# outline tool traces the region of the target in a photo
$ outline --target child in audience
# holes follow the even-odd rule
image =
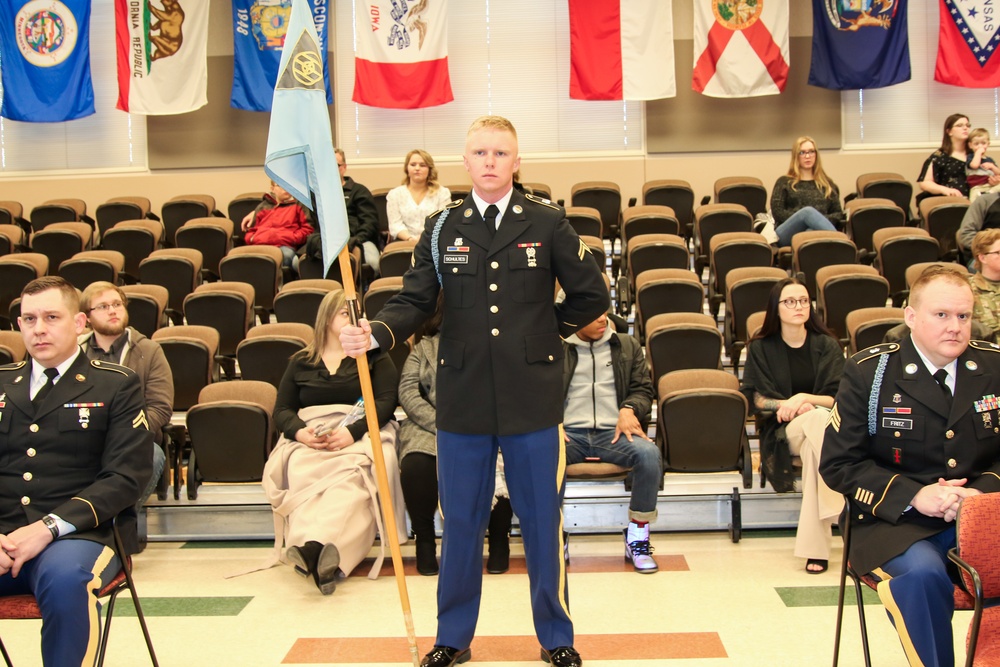
[[[314,219],[312,213],[295,200],[288,192],[272,180],[270,193],[265,195],[262,203],[241,221],[241,230],[245,232],[245,243],[249,245],[269,245],[276,246],[281,250],[283,258],[282,266],[298,272],[298,259],[295,251],[305,243],[306,239],[314,230]]]
[[[993,190],[994,186],[990,186],[988,182],[990,177],[994,175],[1000,175],[1000,168],[992,158],[986,155],[990,142],[990,135],[988,130],[984,128],[976,128],[970,132],[968,139],[968,146],[970,150],[967,160],[966,176],[969,189],[969,195],[970,201],[974,201],[979,195]]]

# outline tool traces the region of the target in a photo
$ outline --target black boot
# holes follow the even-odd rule
[[[491,574],[500,574],[508,571],[510,550],[509,545],[509,536],[513,514],[509,499],[500,496],[491,513],[488,534],[489,555],[487,561],[487,572]]]
[[[286,555],[298,573],[304,576],[313,578],[316,585],[323,595],[330,595],[336,588],[336,573],[339,567],[340,558],[338,549],[332,544],[324,545],[315,541],[309,541],[301,547],[295,546],[288,548]]]
[[[430,576],[437,575],[439,571],[438,561],[436,555],[436,541],[432,532],[430,538],[417,536],[415,548],[416,554],[416,568],[419,574],[426,576]]]

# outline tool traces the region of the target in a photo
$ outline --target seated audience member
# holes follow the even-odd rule
[[[793,490],[794,474],[790,457],[799,455],[802,460],[802,500],[795,545],[795,556],[807,559],[806,571],[812,575],[827,571],[830,551],[831,525],[843,506],[842,496],[830,490],[818,474],[824,430],[842,374],[845,360],[840,344],[826,328],[811,307],[807,289],[797,278],[788,278],[776,284],[770,293],[761,332],[750,341],[741,389],[755,412],[769,414],[759,422],[761,465],[773,487],[780,493]]]
[[[426,151],[415,149],[408,153],[404,162],[405,177],[402,184],[390,190],[386,198],[389,235],[394,240],[415,240],[422,233],[427,217],[431,214],[444,208],[451,200],[451,194],[448,188],[439,184],[437,171],[432,157]]]
[[[275,513],[277,540],[287,545],[286,558],[300,574],[311,578],[324,596],[334,592],[338,577],[345,577],[367,556],[378,530],[396,529],[401,543],[406,541],[404,510],[395,453],[396,424],[392,420],[397,400],[397,374],[388,353],[372,353],[371,378],[397,526],[384,528],[377,496],[375,474],[372,465],[371,442],[365,417],[353,407],[362,394],[357,363],[353,357],[346,356],[339,340],[340,329],[351,321],[343,290],[333,290],[324,297],[317,314],[314,341],[293,356],[279,386],[273,418],[280,437],[265,466],[263,485]],[[380,555],[369,576],[376,577],[383,561]]]
[[[399,401],[408,418],[401,423],[399,434],[399,464],[402,489],[413,531],[416,537],[416,566],[419,573],[425,575],[437,575],[436,537],[434,520],[439,501],[438,492],[436,445],[436,381],[441,314],[440,305],[433,317],[423,325],[423,335],[407,359],[400,374]],[[502,455],[498,456],[493,506],[490,516],[488,531],[489,554],[486,571],[493,574],[505,573],[509,568],[509,535],[512,519],[512,510],[503,474]]]
[[[77,290],[61,277],[45,277],[32,281],[23,289],[19,325],[30,359],[0,367],[4,398],[0,399],[0,449],[4,459],[0,471],[0,596],[34,594],[42,616],[41,647],[43,665],[54,666],[93,664],[100,637],[100,606],[94,593],[110,582],[122,568],[114,549],[113,522],[116,516],[127,554],[135,553],[135,506],[150,478],[152,442],[138,378],[130,369],[114,364],[87,360],[76,341],[87,321],[80,309]]]
[[[968,116],[955,113],[945,119],[941,146],[928,157],[923,164],[916,182],[922,192],[916,196],[917,205],[923,199],[929,196],[948,196],[969,197],[969,187],[966,175],[966,164],[970,154],[967,143],[971,126]]]
[[[771,213],[774,218],[779,247],[789,247],[793,235],[806,230],[822,230],[833,231],[844,225],[844,215],[837,186],[826,174],[822,166],[819,153],[814,140],[806,135],[796,139],[792,146],[790,167],[787,174],[778,178],[772,191],[771,202]]]
[[[877,590],[911,665],[955,665],[952,620],[954,609],[954,572],[946,553],[957,544],[954,521],[962,500],[970,495],[1000,491],[1000,437],[995,430],[1000,411],[983,398],[1000,394],[1000,352],[990,344],[969,340],[974,300],[966,275],[943,264],[927,268],[912,286],[904,317],[911,333],[897,345],[880,345],[858,352],[847,362],[826,433],[820,467],[824,482],[850,500],[840,521],[851,521],[851,550],[846,556],[856,570],[879,579]]]
[[[972,248],[976,272],[969,278],[975,300],[974,305],[973,320],[988,329],[990,335],[981,339],[993,342],[1000,340],[1000,229],[994,228],[979,232],[973,241]]]
[[[79,344],[89,360],[108,361],[128,367],[138,376],[149,427],[154,439],[152,454],[153,475],[140,500],[140,508],[155,489],[165,465],[165,455],[163,449],[163,428],[169,424],[173,410],[174,391],[172,373],[161,346],[130,326],[127,308],[128,298],[121,288],[109,282],[100,281],[89,284],[80,297],[80,308],[87,317],[91,330],[80,337]]]
[[[985,154],[990,144],[990,132],[984,128],[976,128],[969,133],[967,144],[968,150],[966,173],[970,201],[974,201],[981,195],[996,187],[989,183],[990,178],[1000,175],[1000,169],[993,158]]]
[[[631,335],[615,333],[608,325],[608,315],[603,315],[564,340],[564,426],[566,441],[566,464],[599,461],[632,468],[632,484],[628,525],[624,530],[625,556],[639,573],[652,573],[658,570],[650,542],[650,525],[657,517],[657,495],[663,473],[659,448],[645,436],[654,396],[650,374],[640,343]]]
[[[312,212],[301,204],[279,185],[271,180],[271,190],[253,212],[247,214],[241,222],[241,230],[245,232],[244,242],[248,245],[265,245],[276,246],[281,250],[283,258],[282,266],[297,272],[297,259],[296,252],[306,241],[315,228],[315,219]]]
[[[977,198],[967,209],[957,233],[959,246],[966,258],[972,257],[972,248],[973,240],[980,231],[987,229],[1000,228],[1000,193],[985,193]],[[973,270],[973,261],[969,260],[969,268]]]

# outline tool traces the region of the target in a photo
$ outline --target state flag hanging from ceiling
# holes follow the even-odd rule
[[[85,117],[95,113],[94,94],[91,76],[89,42],[90,0],[0,0],[0,96],[0,116],[13,120],[31,122],[61,122]]]
[[[352,101],[374,107],[408,109],[436,106],[453,100],[448,69],[447,44],[447,0],[355,0],[356,35],[355,83]]]
[[[1000,59],[996,52],[1000,44],[1000,32],[997,28],[998,14],[992,1],[969,1],[939,0],[940,14],[939,40],[934,80],[951,85],[972,88],[991,88],[1000,87]]]
[[[671,0],[569,0],[569,18],[571,47],[570,80],[570,98],[584,100],[648,100],[674,97],[676,93],[673,41]]]
[[[779,94],[784,90],[788,78],[789,64],[788,0],[694,0],[694,67],[692,81],[692,89],[710,97],[734,98]]]
[[[813,0],[813,31],[812,54],[808,84],[814,86],[836,90],[848,90],[881,88],[908,81],[911,77],[911,71],[908,44],[907,9],[908,0],[882,2],[875,0]]]

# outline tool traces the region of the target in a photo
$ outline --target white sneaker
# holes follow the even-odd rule
[[[630,522],[624,531],[625,549],[625,559],[633,564],[634,569],[640,573],[653,573],[658,571],[658,566],[652,555],[654,550],[649,541],[650,532],[648,523],[641,526],[634,522]]]

